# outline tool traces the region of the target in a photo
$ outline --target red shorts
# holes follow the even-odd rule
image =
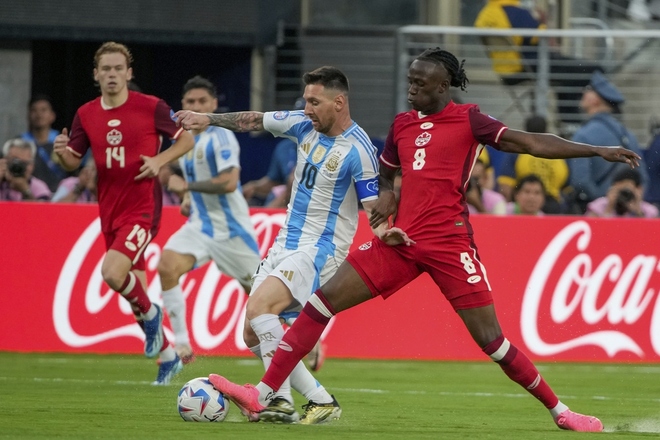
[[[105,239],[107,251],[112,249],[125,255],[131,260],[133,269],[144,271],[145,269],[144,251],[152,239],[151,228],[151,222],[144,222],[143,224],[125,225],[116,230],[109,233],[103,233]]]
[[[441,241],[433,243],[420,242],[411,246],[389,246],[376,238],[369,242],[363,244],[349,254],[347,260],[356,270],[371,291],[373,296],[388,297],[416,278],[424,272],[428,273],[455,310],[474,308],[493,304],[490,285],[488,281],[485,268],[480,262],[475,244],[469,235],[443,237]]]

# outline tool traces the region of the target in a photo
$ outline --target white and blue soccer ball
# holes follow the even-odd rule
[[[182,387],[178,394],[177,405],[178,403],[178,412],[184,421],[203,422],[222,422],[225,418],[227,414],[229,406],[229,400],[224,395],[214,388],[206,377],[199,377],[190,380]]]

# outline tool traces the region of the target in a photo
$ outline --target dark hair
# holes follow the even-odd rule
[[[530,183],[536,183],[540,184],[543,193],[545,194],[545,186],[543,182],[538,175],[534,174],[528,174],[518,180],[516,185],[514,189],[514,194],[516,194],[522,189],[525,184]]]
[[[53,102],[50,96],[45,94],[34,94],[30,99],[28,103],[28,108],[31,108],[34,103],[41,101],[45,101],[49,103],[52,109],[53,107]]]
[[[636,187],[641,186],[642,182],[640,173],[634,169],[624,169],[614,175],[613,178],[612,183],[615,183],[627,180],[633,181]]]
[[[538,133],[546,133],[547,129],[547,123],[546,119],[542,116],[538,115],[533,115],[525,120],[525,129],[527,132]]]
[[[416,58],[418,60],[431,62],[437,64],[442,64],[450,75],[450,85],[453,87],[459,87],[464,92],[469,81],[463,68],[465,60],[459,62],[453,54],[438,47],[435,48],[430,48],[426,50]]]
[[[302,78],[305,85],[318,84],[322,85],[326,88],[337,90],[342,92],[347,95],[349,91],[349,83],[345,74],[340,70],[331,66],[323,66],[312,71],[305,73]]]
[[[196,75],[188,80],[183,87],[182,95],[184,95],[189,91],[193,89],[205,89],[213,98],[217,98],[217,91],[215,86],[212,82],[207,79],[200,76],[201,75]]]

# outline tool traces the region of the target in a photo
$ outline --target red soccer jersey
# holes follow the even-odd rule
[[[380,159],[382,165],[392,168],[400,167],[402,172],[401,195],[395,225],[403,229],[414,241],[458,234],[472,234],[465,194],[470,175],[477,158],[486,144],[498,148],[500,139],[507,127],[500,122],[480,112],[475,104],[458,105],[451,101],[443,110],[435,114],[422,117],[414,110],[396,115],[391,127]]]
[[[161,215],[162,193],[157,178],[135,179],[143,162],[141,155],[153,157],[159,153],[164,135],[176,140],[184,129],[177,127],[171,117],[171,109],[164,101],[153,96],[130,91],[127,101],[119,107],[109,109],[103,107],[100,97],[83,105],[78,109],[72,125],[69,146],[81,158],[90,147],[97,167],[98,183],[97,182],[99,209],[103,233],[109,233],[128,223],[150,223],[153,236],[157,231]]]

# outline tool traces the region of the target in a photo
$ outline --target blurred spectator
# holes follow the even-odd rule
[[[632,20],[638,22],[646,22],[652,20],[656,20],[660,19],[660,0],[630,0],[627,9],[627,16]]]
[[[650,125],[652,139],[647,149],[643,151],[643,155],[649,180],[646,189],[644,199],[659,208],[660,208],[660,120],[653,118]]]
[[[483,172],[477,171],[477,176],[479,179],[479,184],[481,189],[485,188],[489,189],[494,190],[496,185],[495,178],[495,170],[492,164],[492,159],[495,155],[490,153],[493,152],[501,153],[487,145],[481,152],[477,158],[482,162],[483,168]],[[476,176],[475,175],[473,170],[472,176]],[[504,153],[505,155],[508,153]]]
[[[544,214],[542,210],[545,200],[545,189],[542,180],[537,176],[533,174],[529,174],[519,180],[514,189],[513,196],[514,201],[507,204],[507,214],[512,214],[542,216]]]
[[[538,63],[537,54],[538,38],[518,37],[483,37],[482,41],[489,50],[489,55],[493,64],[493,70],[498,74],[505,85],[510,86],[535,78]],[[550,50],[549,57],[550,80],[552,85],[557,87],[556,95],[558,103],[557,110],[562,121],[571,124],[576,124],[580,122],[579,110],[576,104],[580,98],[580,91],[588,82],[588,75],[596,70],[603,70],[597,64],[564,56],[554,50]],[[477,16],[474,26],[478,28],[519,29],[542,29],[546,28],[541,19],[528,9],[523,7],[518,0],[488,0]]]
[[[158,176],[159,181],[162,188],[162,206],[177,206],[181,204],[181,199],[179,195],[168,188],[169,179],[173,174],[183,178],[183,174],[180,167],[177,163],[170,163],[160,168]]]
[[[9,201],[38,201],[49,200],[51,196],[51,192],[45,182],[37,178],[32,175],[34,168],[34,160],[36,152],[36,147],[34,143],[21,138],[9,139],[3,146],[2,151],[2,158],[0,158],[0,200]]]
[[[595,217],[640,217],[651,218],[658,217],[658,208],[642,199],[643,189],[640,173],[635,169],[625,169],[616,173],[613,179],[610,187],[607,192],[606,196],[598,198],[587,205],[587,215]]]
[[[68,175],[52,158],[54,138],[60,133],[51,127],[56,118],[51,99],[46,95],[35,95],[30,100],[28,107],[28,120],[29,130],[19,137],[32,142],[36,145],[36,150],[33,175],[43,181],[47,184],[52,193],[56,190],[60,181]]]
[[[297,159],[297,144],[289,139],[283,139],[277,143],[271,161],[267,174],[259,179],[247,182],[242,187],[243,194],[250,206],[286,207],[288,200],[286,194],[291,192],[287,187],[289,177],[295,166]],[[305,106],[305,101],[302,97],[297,99],[294,105],[294,110],[303,110]]]
[[[69,177],[62,180],[59,185],[57,191],[53,194],[51,202],[80,203],[97,203],[97,177],[96,166],[93,157],[87,157],[85,164],[77,177]]]
[[[548,214],[562,214],[562,190],[568,182],[569,170],[566,160],[562,159],[550,159],[540,158],[525,154],[507,154],[503,160],[497,180],[499,191],[509,202],[513,201],[513,191],[517,181],[526,175],[533,174],[539,177],[543,183],[546,193],[543,211]],[[525,120],[525,131],[539,133],[546,133],[547,124],[545,117],[534,115]]]
[[[620,113],[620,107],[625,101],[623,96],[617,88],[600,72],[595,72],[592,76],[590,84],[584,90],[580,105],[589,118],[578,130],[573,137],[573,141],[602,146],[615,146],[619,145],[633,151],[642,156],[641,150],[635,137],[614,115]],[[584,213],[586,209],[586,204],[600,197],[604,196],[612,184],[613,176],[620,170],[628,169],[629,165],[622,163],[609,163],[595,158],[587,158],[569,159],[570,177],[570,183],[574,191],[573,200],[575,213]],[[641,160],[639,170],[641,177],[642,186],[647,185],[648,179],[645,162]]]
[[[477,159],[474,165],[466,193],[466,198],[470,214],[475,214],[480,213],[487,214],[502,215],[506,214],[506,200],[501,194],[489,188],[489,174],[486,166],[481,159]]]

